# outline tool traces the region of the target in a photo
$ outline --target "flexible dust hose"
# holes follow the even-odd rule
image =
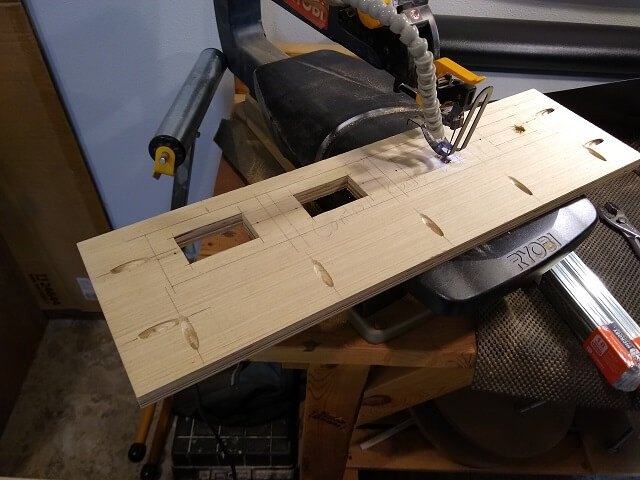
[[[427,41],[420,37],[418,29],[410,23],[407,17],[402,14],[398,14],[393,6],[388,4],[383,0],[342,0],[342,2],[367,14],[389,28],[393,32],[399,35],[402,43],[407,46],[407,50],[414,60],[417,74],[417,87],[421,100],[421,107],[424,119],[425,128],[428,135],[427,141],[432,149],[440,155],[447,156],[451,153],[451,145],[445,137],[439,102],[437,96],[437,82],[432,52],[429,50]]]

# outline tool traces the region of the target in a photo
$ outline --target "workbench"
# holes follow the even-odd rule
[[[348,463],[348,453],[355,427],[372,422],[471,383],[475,358],[475,336],[471,318],[433,318],[415,331],[385,344],[373,345],[366,342],[347,323],[344,313],[257,355],[254,360],[280,362],[289,367],[306,368],[307,382],[299,444],[301,479],[339,479]]]
[[[480,470],[461,465],[449,459],[428,442],[414,426],[366,450],[360,449],[360,444],[403,420],[400,411],[471,384],[476,356],[474,319],[467,317],[432,317],[421,327],[385,344],[373,345],[363,340],[347,322],[345,314],[341,314],[256,355],[252,360],[278,362],[289,368],[307,369],[306,395],[300,413],[299,463],[301,480],[328,480],[332,479],[357,480],[359,470],[463,472],[487,472],[509,474],[565,475],[628,474],[639,471],[640,463],[636,454],[640,442],[636,439],[615,455],[607,455],[603,447],[607,433],[607,416],[600,418],[594,423],[594,418],[579,415],[576,420],[582,433],[574,429],[555,447],[542,455],[485,470]]]

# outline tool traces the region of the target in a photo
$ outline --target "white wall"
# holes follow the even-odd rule
[[[208,47],[220,47],[211,0],[176,1],[172,0],[57,0],[27,0],[27,4],[100,193],[113,226],[119,227],[168,210],[170,206],[172,178],[164,176],[157,181],[151,177],[152,161],[147,150],[148,143],[201,50]],[[233,87],[232,76],[227,73],[203,123],[197,143],[190,202],[211,196],[220,152],[212,140],[220,118],[228,115],[232,99]]]

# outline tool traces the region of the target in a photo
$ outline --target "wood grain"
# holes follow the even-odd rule
[[[307,383],[302,431],[300,442],[301,455],[300,460],[300,480],[333,480],[342,478],[347,460],[348,451],[362,393],[368,375],[369,367],[361,365],[311,365],[307,371]]]
[[[138,400],[143,405],[170,394],[277,343],[337,313],[519,225],[581,194],[586,188],[638,165],[639,153],[533,89],[489,105],[472,142],[452,163],[444,164],[432,154],[420,132],[414,130],[235,191],[187,206],[78,244]],[[174,239],[204,227],[214,229],[238,216],[255,239],[190,265]],[[311,217],[296,198],[346,179],[367,195],[339,208]],[[181,328],[169,327],[143,339],[138,336],[151,327],[189,322],[199,340],[197,349],[185,337]],[[584,146],[596,138],[604,141],[593,147],[598,157]],[[437,234],[424,221],[426,216],[444,235]],[[514,125],[523,126],[524,132],[516,131]]]
[[[357,426],[372,422],[386,416],[440,396],[471,384],[474,371],[472,364],[466,366],[443,368],[407,368],[385,367],[379,368],[371,372],[369,382],[365,390],[357,421]]]
[[[348,324],[346,312],[342,312],[296,335],[253,356],[251,360],[283,363],[283,368],[306,369],[310,363],[320,364],[325,363],[352,365],[381,365],[401,367],[429,367],[444,370],[464,366],[471,368],[475,363],[476,345],[473,319],[466,317],[447,317],[437,316],[430,319],[422,326],[412,331],[411,335],[405,335],[384,344],[373,345],[367,342]],[[244,181],[222,156],[216,180],[214,192],[219,195],[245,186]],[[228,242],[236,239],[218,236],[205,239],[201,243],[200,256],[205,257],[229,247]],[[414,310],[404,311],[405,304],[400,304],[401,308],[393,310],[393,316],[395,320],[415,314]]]
[[[363,339],[347,322],[347,314],[343,313],[310,328],[252,356],[251,360],[271,362],[285,362],[303,364],[324,363],[358,365],[372,365],[397,367],[470,368],[475,364],[476,350],[475,332],[472,319],[464,317],[433,317],[411,332],[383,344],[374,345]]]

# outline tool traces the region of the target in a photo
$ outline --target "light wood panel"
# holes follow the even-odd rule
[[[404,335],[383,344],[374,345],[366,341],[347,323],[347,312],[343,312],[300,333],[262,351],[250,358],[255,361],[278,362],[287,368],[305,368],[310,364],[332,363],[331,364],[409,367],[430,367],[442,370],[462,367],[468,369],[470,376],[475,363],[476,347],[474,320],[468,317],[450,317],[434,316],[418,328],[414,329],[410,335]],[[231,191],[246,185],[242,179],[222,156],[214,190],[216,195]],[[227,237],[210,237],[202,241],[200,255],[207,256],[227,248],[229,242],[237,241],[234,234]],[[407,308],[411,305],[400,301],[394,311],[395,319],[402,319],[414,314],[415,310]]]
[[[489,105],[472,142],[460,157],[445,165],[432,154],[420,132],[414,130],[232,192],[188,206],[80,243],[79,247],[138,400],[144,405],[188,386],[357,303],[461,253],[579,195],[587,187],[637,165],[640,154],[538,92],[532,90]],[[204,234],[241,222],[255,239],[190,265],[176,243],[176,238],[191,238],[196,230]],[[364,196],[342,207],[311,217],[299,202],[342,186]]]

